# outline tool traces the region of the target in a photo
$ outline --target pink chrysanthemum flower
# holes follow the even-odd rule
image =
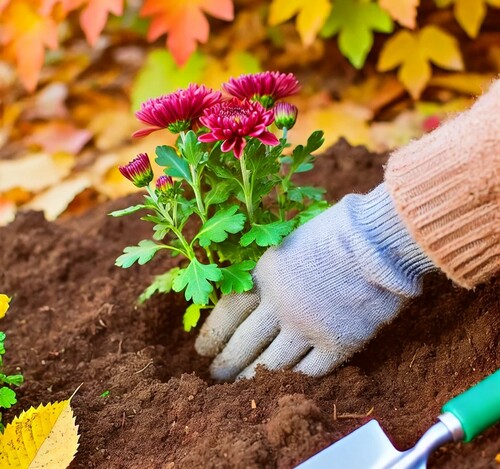
[[[161,175],[157,180],[155,185],[157,194],[166,196],[170,195],[174,184],[172,177],[168,175]]]
[[[119,166],[119,170],[121,174],[132,182],[136,186],[140,188],[145,187],[152,181],[153,177],[153,171],[147,153],[141,153],[125,166]]]
[[[295,124],[297,118],[298,110],[296,106],[292,104],[288,103],[277,103],[273,109],[275,121],[275,125],[280,129],[287,128],[285,129],[290,130]]]
[[[228,152],[232,151],[237,159],[241,158],[245,146],[247,142],[245,137],[253,137],[258,139],[264,144],[273,146],[277,145],[279,141],[276,136],[266,129],[274,121],[274,116],[272,111],[267,111],[259,102],[241,101],[237,99],[232,100],[217,104],[206,110],[200,119],[200,123],[209,128],[211,132],[198,136],[200,141],[205,142],[224,141],[220,149],[224,152]]]
[[[212,90],[202,85],[190,84],[187,89],[180,89],[170,94],[151,99],[141,104],[141,109],[136,112],[136,117],[141,121],[152,126],[134,132],[133,137],[140,137],[148,135],[154,131],[166,128],[173,133],[179,133],[183,131],[189,130],[202,114],[205,109],[221,101],[222,97],[221,92]]]
[[[258,101],[267,109],[271,108],[277,100],[295,94],[301,89],[298,81],[292,73],[287,74],[275,71],[272,72],[268,71],[255,74],[242,75],[237,78],[232,78],[226,83],[222,85],[223,90],[227,93],[242,100],[247,99],[254,101]]]

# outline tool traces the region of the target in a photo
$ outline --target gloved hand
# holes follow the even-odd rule
[[[210,368],[212,376],[219,381],[253,376],[256,365],[261,364],[270,369],[291,368],[309,375],[318,376],[328,373],[365,345],[383,325],[395,318],[406,299],[420,295],[423,274],[435,267],[415,243],[400,220],[384,183],[366,195],[348,195],[337,204],[299,228],[287,237],[280,246],[268,249],[259,261],[254,271],[255,288],[253,292],[225,296],[220,300],[203,325],[195,345],[199,355],[216,356]]]

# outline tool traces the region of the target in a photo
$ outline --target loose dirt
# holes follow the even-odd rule
[[[427,277],[423,295],[408,306],[393,323],[385,328],[366,348],[333,374],[317,380],[286,371],[272,373],[261,369],[255,379],[216,385],[207,374],[209,360],[196,355],[193,346],[196,332],[185,333],[180,322],[186,303],[175,295],[156,296],[141,308],[133,302],[154,276],[179,262],[161,255],[148,265],[121,270],[113,262],[125,246],[150,237],[150,225],[132,216],[114,220],[105,213],[126,206],[141,196],[134,196],[102,206],[79,217],[49,223],[38,213],[21,214],[12,224],[0,230],[0,291],[14,296],[10,311],[0,326],[7,334],[6,366],[11,373],[19,367],[27,381],[18,391],[19,403],[4,416],[6,421],[31,405],[65,399],[83,382],[72,403],[81,432],[79,451],[72,468],[246,468],[290,468],[372,418],[378,419],[399,449],[408,448],[434,421],[443,403],[500,367],[500,299],[498,278],[470,293],[457,288],[439,274]],[[315,171],[303,179],[325,187],[332,202],[348,192],[365,192],[381,181],[385,157],[340,142],[320,157]],[[494,458],[500,451],[500,424],[468,444],[451,444],[440,450],[431,460],[431,468],[498,468]],[[109,397],[100,397],[104,391],[110,391]]]

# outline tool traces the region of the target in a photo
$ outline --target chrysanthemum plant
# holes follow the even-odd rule
[[[157,277],[138,299],[141,304],[156,292],[184,291],[185,299],[192,302],[183,317],[186,331],[197,324],[201,308],[210,308],[216,303],[220,294],[239,293],[253,289],[252,270],[260,256],[268,247],[277,245],[295,228],[326,208],[323,189],[297,185],[293,180],[294,174],[311,170],[314,162],[313,152],[323,144],[322,131],[313,132],[306,144],[288,150],[287,132],[296,123],[297,109],[294,105],[276,101],[299,92],[299,83],[293,75],[276,72],[264,72],[231,79],[220,92],[196,85],[144,102],[136,116],[150,127],[137,131],[133,136],[144,136],[156,130],[165,128],[178,135],[176,147],[164,145],[156,148],[156,161],[165,171],[153,184],[154,175],[148,155],[140,154],[127,165],[119,168],[122,174],[138,187],[146,188],[145,203],[110,213],[115,217],[146,209],[143,220],[153,223],[153,240],[141,240],[137,246],[127,247],[115,264],[126,269],[137,262],[142,265],[149,261],[161,250],[167,250],[186,259],[180,265]]]

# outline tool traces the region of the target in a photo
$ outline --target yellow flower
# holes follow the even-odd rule
[[[4,317],[9,308],[9,301],[10,303],[11,298],[4,294],[0,294],[0,319]]]

